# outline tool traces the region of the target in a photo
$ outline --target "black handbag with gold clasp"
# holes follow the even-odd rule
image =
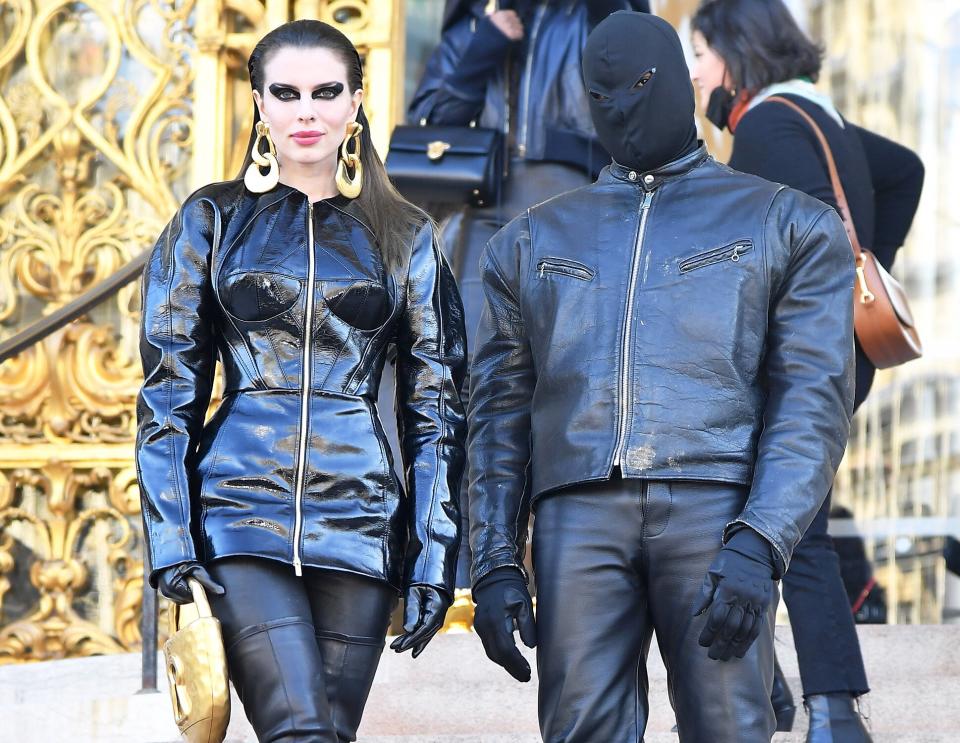
[[[418,126],[402,125],[394,128],[385,165],[390,179],[403,196],[414,203],[455,203],[482,206],[495,202],[503,177],[503,137],[499,130],[478,127],[429,125],[423,123]]]

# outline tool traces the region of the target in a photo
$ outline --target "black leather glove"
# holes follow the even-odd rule
[[[705,626],[699,638],[699,645],[709,648],[709,658],[725,661],[733,657],[742,658],[759,635],[763,626],[765,615],[774,595],[774,565],[770,543],[751,528],[742,528],[730,537],[711,563],[701,589],[703,597],[694,612],[695,617],[710,609]]]
[[[157,579],[159,592],[165,597],[178,604],[193,603],[193,596],[187,581],[187,577],[196,579],[209,594],[222,595],[225,591],[224,587],[215,581],[200,562],[186,562],[160,570]]]
[[[449,596],[432,586],[416,584],[406,588],[404,615],[404,634],[397,637],[391,645],[392,649],[399,653],[413,648],[412,658],[417,658],[435,634],[442,628],[446,613],[451,603]]]
[[[474,619],[474,628],[479,635],[488,658],[505,668],[515,679],[526,683],[531,677],[530,666],[517,647],[513,636],[514,628],[519,630],[521,639],[528,648],[536,647],[536,628],[531,598],[523,575],[516,568],[504,567],[494,570],[482,578],[474,588],[473,597],[476,604]]]

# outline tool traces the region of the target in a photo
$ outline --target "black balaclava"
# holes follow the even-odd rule
[[[679,38],[669,23],[656,16],[628,11],[618,11],[602,21],[588,37],[583,56],[583,72],[592,118],[600,141],[617,163],[642,172],[656,169],[694,150],[697,145],[694,92]]]

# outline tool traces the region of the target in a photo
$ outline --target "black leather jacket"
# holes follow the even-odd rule
[[[618,470],[627,478],[703,480],[743,484],[751,489],[744,509],[723,536],[744,523],[771,542],[781,572],[829,489],[846,443],[853,399],[852,252],[836,212],[808,195],[719,165],[702,149],[651,173],[636,173],[614,163],[605,169],[596,183],[550,199],[509,223],[487,246],[481,266],[486,301],[471,368],[469,455],[471,540],[474,583],[497,566],[520,566],[531,498],[575,484],[612,478]]]
[[[447,24],[438,49],[432,55],[407,113],[412,124],[424,120],[431,124],[466,125],[476,119],[477,125],[506,131],[513,126],[514,155],[531,160],[563,161],[596,172],[609,159],[596,140],[581,72],[582,50],[592,26],[617,9],[649,9],[646,0],[542,0],[530,3],[523,41],[511,52],[512,44],[498,31],[484,26],[483,15],[484,2],[475,2]],[[508,121],[509,102],[508,85],[511,75],[515,76],[515,101],[512,122]]]
[[[452,593],[459,536],[458,495],[464,461],[465,414],[458,393],[465,370],[465,345],[461,301],[428,223],[413,234],[409,262],[393,271],[384,267],[376,241],[355,204],[340,196],[310,204],[303,193],[282,184],[266,194],[252,194],[239,180],[207,186],[189,197],[157,242],[144,274],[141,349],[145,380],[138,402],[137,464],[153,585],[158,569],[186,561],[245,554],[366,575],[400,587],[424,583]],[[388,345],[397,345],[398,415],[406,474],[406,494],[393,474],[392,459],[377,412],[376,397]],[[204,426],[217,354],[226,380],[223,402]]]

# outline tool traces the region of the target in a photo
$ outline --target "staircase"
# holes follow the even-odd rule
[[[519,684],[485,658],[478,638],[468,634],[447,634],[436,638],[418,660],[385,651],[359,736],[360,743],[537,743],[536,683]],[[140,682],[140,656],[131,654],[0,667],[0,740],[21,743],[172,743],[178,740],[166,693],[136,694]],[[868,626],[858,628],[873,689],[862,704],[877,743],[954,743],[960,740],[960,625],[942,626]],[[674,743],[678,737],[669,731],[675,722],[667,700],[665,672],[654,645],[649,662],[651,713],[645,743]],[[796,699],[800,701],[800,686],[789,627],[778,627],[776,649]],[[226,743],[256,743],[237,699]],[[774,736],[775,743],[803,741],[807,716],[799,710],[794,732]]]

